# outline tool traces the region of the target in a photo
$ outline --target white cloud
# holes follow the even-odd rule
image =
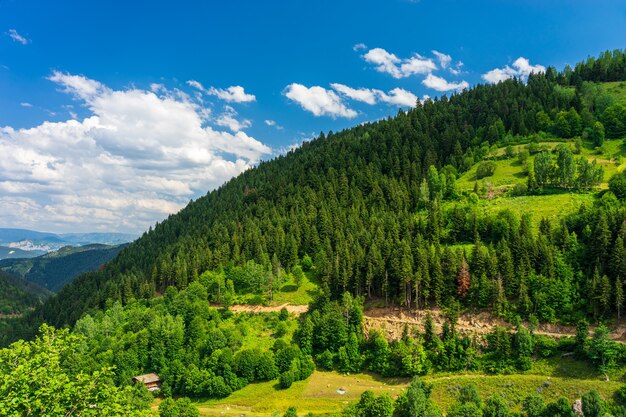
[[[239,86],[231,86],[226,89],[217,89],[213,87],[210,88],[207,93],[210,95],[214,95],[223,100],[230,102],[235,102],[239,103],[246,102],[252,102],[256,100],[256,98],[254,95],[246,93],[243,87]]]
[[[206,90],[204,86],[199,82],[195,80],[189,80],[188,79],[187,84],[203,92],[207,91]]]
[[[414,94],[406,90],[400,88],[396,88],[391,90],[388,94],[380,93],[380,99],[384,102],[392,105],[396,105],[410,107],[415,107],[418,97]]]
[[[415,53],[414,57],[404,61],[404,63],[399,67],[403,77],[407,77],[411,75],[418,74],[427,74],[437,69],[437,67],[433,61],[429,58],[425,58]]]
[[[242,130],[251,126],[252,122],[247,119],[240,120],[236,119],[237,113],[233,108],[229,106],[225,106],[224,112],[217,118],[215,123],[220,126],[228,127],[232,131],[236,133]]]
[[[268,126],[276,128],[278,130],[283,130],[283,126],[279,125],[276,121],[269,119],[264,120],[264,122],[267,126]]]
[[[426,78],[422,82],[426,87],[442,92],[454,90],[459,91],[468,88],[469,84],[465,81],[461,81],[457,83],[450,82],[443,78],[432,74],[428,74]]]
[[[29,108],[33,107],[31,103],[27,102],[20,102],[20,106]]]
[[[72,95],[90,114],[82,120],[70,120],[63,122],[46,122],[29,129],[15,129],[9,126],[0,127],[0,224],[61,231],[122,230],[139,231],[183,207],[192,198],[198,197],[254,165],[265,155],[272,154],[269,147],[240,131],[234,134],[205,126],[207,112],[182,92],[166,90],[162,94],[140,89],[114,90],[95,80],[55,71],[49,79],[58,84],[61,90]]]
[[[519,57],[516,61],[513,62],[512,67],[508,66],[508,65],[503,68],[496,68],[482,75],[482,78],[489,83],[497,83],[504,80],[516,77],[526,81],[531,73],[538,73],[545,72],[545,67],[541,65],[530,65],[529,60],[523,57]]]
[[[23,45],[27,45],[31,41],[25,37],[21,35],[14,29],[9,29],[8,34],[14,41],[19,43]]]
[[[400,88],[396,88],[388,92],[387,94],[380,90],[376,89],[360,88],[356,89],[339,83],[332,83],[331,87],[340,93],[353,100],[362,102],[373,105],[380,101],[391,105],[410,106],[415,106],[417,98],[417,96],[410,92]]]
[[[334,91],[318,86],[307,87],[297,83],[292,83],[285,88],[284,93],[286,97],[300,105],[303,109],[308,111],[317,116],[327,115],[334,118],[339,117],[351,118],[356,117],[357,112],[345,106],[340,97]]]
[[[432,59],[423,57],[417,53],[412,58],[404,59],[399,59],[396,55],[381,48],[373,48],[362,56],[364,60],[375,65],[375,69],[380,72],[387,73],[398,79],[408,77],[415,74],[426,74],[438,69]]]
[[[363,43],[358,43],[353,46],[353,51],[358,51],[360,50],[367,49],[367,46]]]
[[[461,61],[457,61],[457,62],[454,67],[455,68],[451,67],[449,68],[449,72],[454,75],[458,75],[462,72],[462,68],[464,65],[465,64]]]
[[[452,61],[452,57],[450,55],[439,52],[439,51],[434,50],[431,52],[435,55],[439,62],[440,66],[444,69],[448,68],[448,67]]]
[[[397,56],[381,48],[373,48],[363,55],[363,59],[370,63],[375,64],[377,71],[387,73],[391,75],[395,78],[401,78],[402,74],[397,66],[402,61]]]
[[[331,87],[335,90],[351,99],[373,105],[377,103],[377,97],[379,90],[375,90],[364,88],[355,89],[340,83],[332,83]]]
[[[234,102],[239,103],[252,102],[256,101],[255,95],[246,93],[244,87],[240,86],[231,86],[226,89],[211,87],[207,89],[199,82],[195,80],[188,80],[187,84],[208,95],[216,96],[221,99],[228,102]]]

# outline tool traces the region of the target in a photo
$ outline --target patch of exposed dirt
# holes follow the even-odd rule
[[[286,303],[281,305],[277,306],[250,305],[244,304],[240,304],[231,306],[230,310],[236,313],[261,313],[278,312],[285,308],[286,308],[288,312],[297,315],[305,314],[308,310],[308,305],[291,305]]]
[[[402,335],[406,324],[410,329],[415,328],[420,331],[424,330],[423,325],[426,317],[430,312],[437,333],[441,333],[446,317],[440,309],[404,309],[397,307],[372,307],[364,311],[364,329],[366,334],[375,329],[383,331],[389,340],[398,340]],[[456,329],[462,335],[484,335],[489,333],[497,326],[513,329],[513,325],[501,319],[486,311],[474,313],[464,313],[459,318]],[[289,312],[298,316],[308,311],[308,305],[293,305],[287,303],[277,306],[248,305],[242,304],[230,306],[230,310],[236,313],[262,313],[277,312],[284,308]],[[533,333],[558,339],[564,337],[575,337],[576,327],[558,324],[542,323]],[[611,328],[611,339],[626,343],[626,323],[620,323]],[[595,327],[591,326],[589,332],[593,334]]]
[[[401,338],[406,324],[410,328],[416,328],[420,331],[424,330],[423,324],[428,313],[432,316],[436,332],[440,334],[446,318],[441,309],[419,310],[388,307],[389,308],[371,308],[365,311],[364,327],[366,333],[373,329],[378,329],[384,331],[388,338],[394,340]],[[459,318],[456,328],[459,333],[466,335],[482,335],[490,333],[497,326],[502,326],[509,329],[513,329],[513,325],[495,316],[489,312],[483,311],[476,313],[464,313]],[[558,339],[563,337],[576,336],[576,327],[558,324],[542,323],[533,333]],[[626,341],[626,325],[620,324],[611,328],[611,339],[622,342]],[[590,334],[594,331],[595,327],[591,325]]]
[[[4,319],[6,318],[10,319],[19,318],[23,317],[23,314],[15,313],[11,314],[0,314],[0,319]]]

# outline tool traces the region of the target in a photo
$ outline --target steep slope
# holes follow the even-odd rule
[[[0,318],[8,316],[18,316],[39,305],[51,294],[48,291],[33,284],[25,281],[17,277],[0,270]]]
[[[205,270],[216,270],[253,261],[270,269],[279,264],[289,271],[305,253],[313,256],[324,287],[335,297],[346,290],[402,302],[439,304],[450,297],[456,297],[457,272],[464,254],[453,251],[453,244],[486,240],[492,246],[476,249],[476,259],[493,257],[494,245],[517,244],[510,261],[522,266],[524,272],[555,276],[554,265],[544,265],[534,247],[547,239],[552,253],[562,250],[561,240],[553,242],[551,237],[529,235],[524,221],[509,219],[511,223],[504,228],[469,205],[456,230],[443,231],[438,199],[457,198],[453,180],[487,155],[492,144],[524,139],[537,132],[551,130],[562,117],[577,135],[603,117],[580,95],[581,82],[626,79],[626,59],[621,51],[609,55],[608,72],[595,71],[596,61],[581,64],[572,71],[558,72],[551,67],[545,74],[531,75],[527,83],[511,79],[495,85],[481,85],[459,94],[419,104],[416,108],[392,118],[319,137],[295,151],[259,165],[198,200],[143,235],[106,266],[104,271],[82,275],[49,301],[30,319],[35,323],[42,319],[57,325],[75,322],[87,310],[100,308],[110,299],[123,301],[136,297],[150,297],[171,285],[185,287]],[[608,221],[595,211],[561,226],[559,232],[581,236],[585,220],[595,228],[607,226],[611,242],[616,238],[624,210],[610,213]],[[477,293],[465,302],[490,305],[496,277],[485,277],[486,296]],[[583,274],[590,274],[593,264],[579,258],[571,267]],[[517,298],[521,278],[517,274],[513,285],[506,288],[508,296]],[[471,272],[480,276],[492,272],[481,263],[470,265]],[[414,214],[422,209],[424,218]]]
[[[112,246],[96,244],[76,247],[68,246],[35,258],[23,259],[10,259],[0,260],[0,269],[19,276],[28,281],[54,292],[58,291],[66,284],[82,273],[97,270],[104,264],[114,258],[126,245]]]

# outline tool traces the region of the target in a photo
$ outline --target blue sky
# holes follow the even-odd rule
[[[626,47],[626,1],[444,1],[440,0],[336,1],[278,1],[178,2],[64,1],[59,2],[0,0],[0,227],[27,227],[60,232],[99,230],[139,232],[242,171],[322,131],[336,130],[395,114],[421,97],[449,94],[480,82],[494,82],[510,76],[522,77],[549,66],[563,67],[605,50]]]

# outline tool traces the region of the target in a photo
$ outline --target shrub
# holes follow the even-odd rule
[[[557,352],[558,346],[558,342],[551,338],[543,336],[536,336],[535,340],[535,344],[538,354],[542,357],[546,358],[552,356]]]
[[[620,173],[613,175],[609,181],[609,188],[618,198],[622,199],[626,199],[626,169]]]
[[[317,354],[316,360],[317,364],[322,368],[326,370],[332,370],[333,368],[334,357],[333,353],[328,350],[325,350],[324,352],[318,355]]]
[[[512,196],[523,196],[527,194],[528,192],[528,188],[527,184],[523,183],[518,183],[520,184],[516,184],[510,191],[509,194]]]
[[[307,272],[311,270],[313,266],[313,262],[311,258],[308,254],[305,254],[301,262],[302,270],[306,272]]]
[[[493,161],[483,161],[485,162],[481,162],[477,168],[476,175],[476,179],[480,179],[491,176],[495,173],[496,165]]]
[[[295,376],[294,372],[290,370],[287,371],[282,373],[279,378],[279,387],[282,389],[286,389],[290,387],[296,379]]]

